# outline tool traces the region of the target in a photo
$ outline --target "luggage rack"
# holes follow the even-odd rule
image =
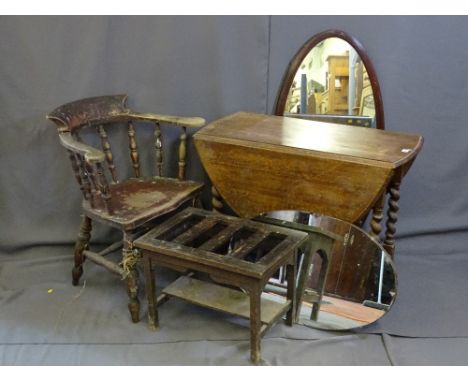
[[[186,276],[182,276],[163,290],[166,295],[179,298],[198,305],[250,319],[251,341],[251,360],[255,363],[260,362],[260,339],[267,329],[287,313],[287,323],[292,326],[295,300],[296,251],[307,241],[307,234],[290,229],[194,208],[187,208],[150,231],[135,241],[134,246],[140,250],[143,256],[149,309],[149,323],[151,328],[158,327],[157,303],[155,297],[154,265],[178,269],[184,269],[206,273],[220,285]],[[288,286],[285,302],[272,301],[262,296],[262,292],[269,279],[281,266],[286,266]],[[241,290],[232,289],[236,287]]]

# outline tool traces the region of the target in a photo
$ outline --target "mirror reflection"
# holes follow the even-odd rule
[[[312,48],[301,63],[295,75],[286,100],[284,111],[284,116],[296,117],[334,123],[343,123],[368,127],[376,127],[375,118],[376,114],[374,98],[371,84],[367,70],[356,50],[346,41],[337,37],[330,37],[321,41]]]
[[[380,245],[359,227],[341,220],[317,214],[297,211],[273,211],[256,218],[269,223],[297,229],[309,233],[309,246],[303,250],[298,259],[297,290],[297,318],[299,323],[319,329],[338,330],[348,330],[364,326],[374,322],[380,318],[390,309],[396,298],[396,273],[391,258]],[[278,294],[283,294],[284,276],[280,273],[276,277],[268,291]]]

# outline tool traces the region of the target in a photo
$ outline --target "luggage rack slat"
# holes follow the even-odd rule
[[[206,218],[190,228],[173,239],[173,241],[184,245],[188,245],[192,241],[204,232],[209,230],[217,224],[222,224],[226,227],[226,224],[221,222],[219,219],[215,219],[206,217]]]

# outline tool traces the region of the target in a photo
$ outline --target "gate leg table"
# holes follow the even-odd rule
[[[219,209],[223,199],[238,216],[249,218],[274,210],[290,210],[311,211],[343,220],[350,223],[358,223],[367,217],[372,209],[371,230],[377,240],[382,230],[385,193],[389,194],[386,228],[383,238],[383,245],[390,255],[394,253],[400,184],[412,165],[423,144],[422,136],[359,127],[290,118],[253,113],[239,112],[213,122],[198,131],[193,136],[195,145],[203,165],[213,185],[213,207]]]
[[[150,328],[158,327],[157,301],[155,295],[155,287],[154,266],[162,266],[179,270],[183,268],[193,271],[206,273],[218,284],[200,280],[194,277],[182,276],[163,290],[164,295],[175,297],[206,307],[250,319],[251,362],[259,363],[261,359],[260,350],[260,340],[265,331],[286,314],[286,323],[291,326],[294,320],[295,300],[296,252],[307,243],[307,233],[294,230],[193,208],[187,208],[165,222],[157,226],[134,242],[134,246],[142,253],[148,302],[148,317]],[[262,297],[262,292],[270,277],[282,266],[287,266],[287,292],[286,301],[280,302]]]

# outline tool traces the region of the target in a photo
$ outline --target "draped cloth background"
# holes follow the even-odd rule
[[[332,28],[342,29],[361,41],[373,62],[381,84],[387,129],[424,135],[425,146],[402,185],[397,236],[396,263],[399,275],[399,293],[396,305],[384,319],[359,332],[323,332],[299,326],[276,325],[261,343],[265,364],[467,364],[468,336],[468,234],[468,198],[464,191],[468,182],[468,56],[465,40],[468,27],[467,17],[290,16],[124,17],[21,17],[0,17],[0,267],[0,364],[248,364],[248,332],[245,322],[173,300],[161,308],[161,329],[156,333],[148,332],[144,317],[140,325],[132,325],[128,319],[125,293],[120,281],[99,267],[87,263],[81,289],[71,287],[72,248],[79,222],[80,193],[54,127],[45,120],[45,114],[62,103],[89,96],[128,93],[130,106],[139,111],[204,117],[208,122],[239,110],[271,114],[283,72],[298,48],[315,33]],[[137,131],[145,172],[151,172],[151,132]],[[188,177],[209,183],[193,148],[189,147]],[[93,243],[103,244],[115,237],[115,233],[100,227],[93,231]],[[171,146],[172,133],[165,155],[167,164],[176,155]],[[119,147],[126,147],[122,135],[112,130],[109,137],[123,143]],[[159,276],[167,283],[175,275],[166,271]],[[142,292],[142,315],[147,310]]]

